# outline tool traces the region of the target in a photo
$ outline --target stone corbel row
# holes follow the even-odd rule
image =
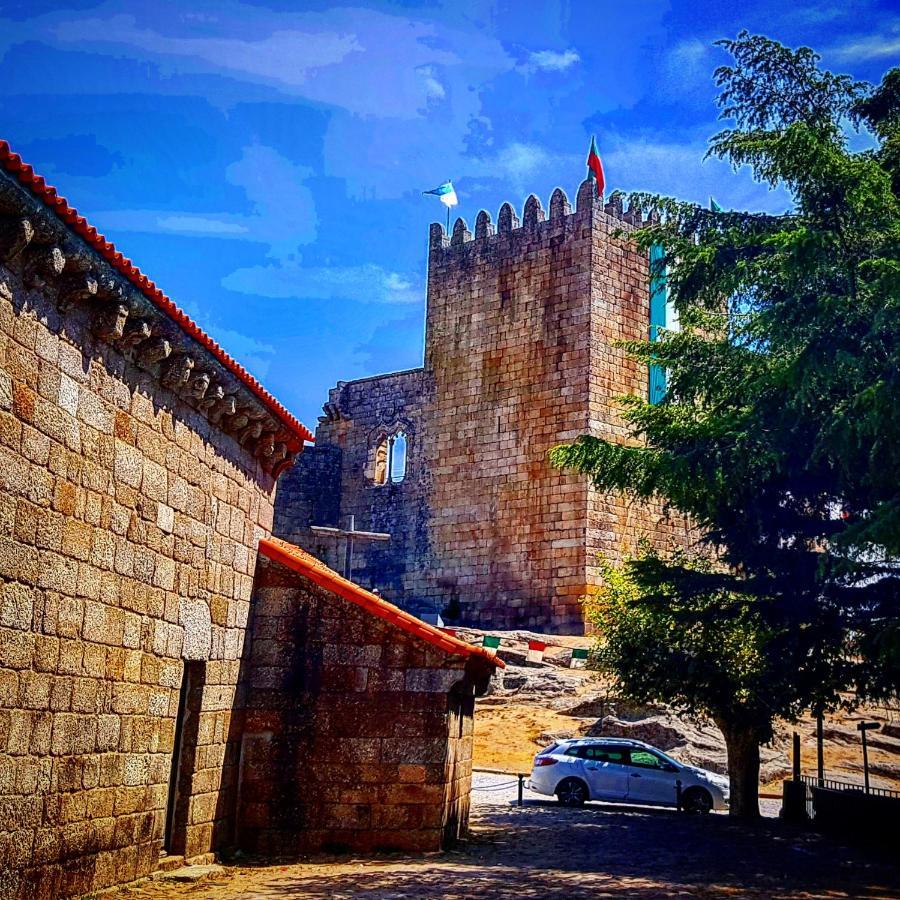
[[[263,407],[235,390],[230,378],[221,378],[217,367],[204,357],[203,349],[190,347],[180,339],[170,320],[91,251],[60,238],[35,217],[8,215],[0,217],[0,264],[19,267],[24,285],[54,297],[62,315],[78,304],[90,309],[92,331],[97,338],[109,344],[146,371],[155,375],[161,384],[207,416],[210,422],[234,437],[242,447],[248,448],[274,478],[291,465],[296,454],[282,424]]]

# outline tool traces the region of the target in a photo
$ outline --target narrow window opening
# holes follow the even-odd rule
[[[405,433],[401,431],[394,435],[390,440],[390,480],[393,482],[399,482],[403,480],[406,473],[407,439]]]

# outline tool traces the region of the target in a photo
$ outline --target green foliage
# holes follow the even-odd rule
[[[831,687],[834,665],[842,665],[840,658],[828,659],[815,652],[821,631],[830,627],[825,620],[799,632],[769,618],[756,597],[717,589],[684,591],[684,580],[672,573],[712,574],[708,561],[679,554],[668,565],[646,548],[639,558],[620,567],[603,565],[603,588],[586,600],[586,617],[597,627],[598,637],[592,660],[595,666],[613,677],[620,692],[641,703],[663,702],[686,713],[706,715],[721,724],[739,722],[762,742],[771,739],[773,717],[797,717],[811,698],[824,709],[839,702]]]
[[[663,333],[658,343],[632,342],[624,346],[635,358],[667,367],[667,398],[654,406],[637,397],[624,398],[622,413],[633,437],[625,444],[586,436],[550,452],[554,465],[587,473],[598,488],[658,499],[692,518],[717,566],[707,571],[646,556],[629,565],[630,576],[644,596],[653,598],[654,582],[683,603],[705,604],[748,630],[746,637],[768,660],[777,650],[798,665],[817,655],[827,696],[852,683],[870,697],[896,693],[900,684],[900,420],[900,70],[889,71],[878,88],[818,69],[819,57],[806,47],[794,51],[766,38],[744,34],[723,43],[735,62],[716,71],[722,114],[732,125],[712,138],[709,153],[790,194],[794,207],[783,215],[712,211],[661,196],[633,195],[654,223],[634,235],[644,250],[658,243],[667,253],[669,295],[680,315],[681,331]],[[790,711],[820,701],[814,682],[797,681],[790,698],[772,708]],[[854,123],[868,131],[871,149],[851,150],[846,135]],[[728,614],[735,597],[754,604],[744,619]],[[776,669],[763,667],[764,680],[780,681]],[[759,639],[758,623],[775,630]]]

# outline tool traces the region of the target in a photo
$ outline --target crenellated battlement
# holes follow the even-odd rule
[[[430,250],[457,250],[471,245],[481,247],[515,233],[527,235],[546,228],[556,228],[561,222],[602,215],[615,219],[622,226],[637,228],[647,223],[640,208],[633,202],[626,211],[622,194],[614,191],[604,205],[596,195],[596,183],[591,179],[586,179],[580,184],[576,197],[576,206],[574,210],[565,192],[558,186],[552,193],[549,206],[549,219],[536,195],[531,193],[525,201],[521,221],[510,202],[504,202],[498,212],[496,229],[487,210],[481,210],[476,217],[474,236],[463,217],[457,218],[449,236],[441,223],[431,223],[429,238]]]

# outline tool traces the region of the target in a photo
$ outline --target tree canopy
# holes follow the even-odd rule
[[[900,69],[891,70],[877,88],[819,69],[819,57],[807,47],[794,50],[747,32],[721,43],[735,61],[715,71],[721,114],[730,126],[712,138],[708,154],[749,169],[757,180],[790,193],[793,208],[782,215],[714,210],[656,195],[632,195],[654,222],[633,235],[639,246],[664,248],[667,286],[682,327],[662,333],[658,341],[629,342],[626,349],[641,361],[666,367],[667,382],[664,400],[652,405],[643,397],[622,398],[622,410],[634,440],[622,443],[586,435],[550,452],[554,464],[588,473],[597,487],[661,500],[695,522],[714,565],[699,566],[650,554],[630,563],[629,573],[640,595],[668,604],[677,595],[683,616],[716,616],[747,624],[751,600],[753,628],[802,639],[786,649],[765,641],[766,653],[794,652],[794,662],[827,662],[819,683],[798,684],[775,714],[790,716],[799,704],[830,705],[851,684],[868,697],[894,693],[900,685],[900,639],[897,558],[900,552],[900,218]],[[854,127],[870,137],[867,150],[850,146]]]

